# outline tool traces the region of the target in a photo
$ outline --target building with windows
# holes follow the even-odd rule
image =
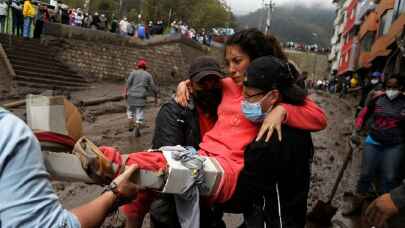
[[[340,38],[341,40],[341,45],[334,45],[330,57],[332,70],[336,70],[336,59],[339,63],[337,69],[337,75],[342,75],[349,74],[353,72],[364,74],[371,71],[380,71],[386,73],[386,75],[393,73],[402,73],[401,66],[403,61],[401,51],[401,45],[405,46],[405,42],[403,42],[403,32],[405,24],[405,0],[346,0],[343,4],[341,9],[341,1],[334,0],[337,5],[337,11],[343,10],[345,18],[341,27],[342,31]],[[331,41],[332,45],[337,44],[336,40],[338,36],[333,36]],[[335,18],[340,20],[339,15]],[[335,34],[337,28],[335,23]]]
[[[337,75],[342,75],[348,72],[352,72],[354,69],[354,63],[352,59],[355,54],[355,45],[357,42],[356,37],[357,33],[357,29],[355,25],[356,19],[357,6],[358,0],[347,0],[344,7],[345,13],[345,18],[343,26],[342,39],[343,43],[341,47],[341,56],[338,69]]]
[[[334,76],[338,70],[341,57],[342,37],[343,28],[344,24],[345,14],[344,3],[345,5],[346,0],[334,0],[333,2],[335,3],[337,8],[336,11],[336,17],[334,21],[334,33],[331,40],[331,52],[329,56],[329,61],[331,64],[331,72]]]

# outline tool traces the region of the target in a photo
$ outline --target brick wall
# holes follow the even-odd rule
[[[197,43],[179,36],[162,36],[154,37],[146,42],[135,39],[126,38],[116,34],[69,26],[51,23],[46,25],[44,35],[44,41],[58,45],[61,49],[59,57],[62,61],[81,73],[85,77],[89,79],[106,80],[124,80],[129,74],[138,58],[143,57],[148,61],[149,70],[159,84],[168,84],[179,81],[185,78],[187,70],[191,60],[198,56],[208,54],[215,56],[223,64],[223,51],[214,49],[209,54],[207,48]],[[286,51],[290,59],[294,61],[302,70],[309,72],[309,79],[322,79],[327,78],[329,72],[328,67],[327,56],[310,53],[293,51]],[[177,74],[172,78],[173,69],[177,69]]]
[[[191,41],[183,39],[182,37],[160,38],[146,42],[141,42],[135,39],[124,38],[115,34],[67,26],[51,24],[46,30],[44,38],[44,42],[56,44],[60,47],[60,52],[59,57],[62,61],[81,73],[84,76],[90,79],[105,80],[125,80],[133,68],[135,62],[141,57],[145,58],[148,63],[148,69],[153,75],[158,84],[168,84],[179,81],[185,78],[187,70],[191,60],[196,57],[202,55],[207,54],[207,50],[203,47]],[[175,68],[177,73],[173,75]]]
[[[327,55],[316,54],[314,53],[304,52],[292,51],[286,50],[289,59],[293,61],[299,66],[302,71],[307,71],[308,73],[308,79],[316,80],[321,79],[321,80],[326,79],[329,77],[329,65]]]

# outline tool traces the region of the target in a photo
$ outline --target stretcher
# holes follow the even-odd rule
[[[121,167],[108,160],[98,148],[98,147],[85,137],[81,137],[76,144],[72,153],[60,151],[56,152],[49,151],[50,148],[55,148],[55,146],[49,143],[42,144],[45,163],[46,168],[53,178],[57,180],[89,183],[102,185],[109,184],[120,171]],[[154,150],[150,153],[162,153],[167,162],[167,168],[162,172],[143,170],[138,170],[131,179],[135,183],[142,188],[150,189],[164,193],[175,194],[183,194],[185,185],[184,181],[194,176],[194,171],[186,167],[179,161],[173,159],[171,151],[159,150]],[[204,157],[204,164],[203,168],[205,173],[204,185],[207,187],[200,194],[208,196],[215,192],[223,175],[223,171],[220,165],[214,158]],[[122,155],[122,161],[126,160],[127,155]]]
[[[98,147],[87,138],[82,135],[82,131],[81,114],[77,108],[63,97],[48,97],[44,96],[28,95],[26,99],[27,109],[27,119],[28,125],[32,128],[40,142],[44,157],[46,167],[52,178],[56,180],[82,182],[92,184],[107,185],[122,171],[124,166],[117,165],[107,158]],[[181,162],[174,160],[170,151],[160,150],[154,150],[150,153],[162,153],[167,163],[166,170],[158,172],[140,169],[134,175],[131,180],[142,188],[144,188],[165,193],[178,194],[184,193],[185,180],[188,180],[195,175],[195,171],[184,166]],[[214,158],[204,157],[203,169],[205,174],[203,182],[205,187],[200,194],[208,196],[215,193],[224,172],[224,171],[219,163]],[[128,155],[120,155],[124,165]]]

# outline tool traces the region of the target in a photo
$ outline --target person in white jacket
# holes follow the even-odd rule
[[[75,16],[75,22],[74,20],[75,26],[81,27],[83,23],[84,16],[83,13],[80,8],[78,8]]]
[[[124,36],[128,36],[128,25],[129,25],[128,21],[126,17],[124,17],[119,23],[119,30],[121,35]]]
[[[8,9],[8,5],[5,0],[0,0],[0,33],[5,33],[6,31],[5,29],[7,13]]]

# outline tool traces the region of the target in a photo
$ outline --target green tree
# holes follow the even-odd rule
[[[200,1],[194,5],[192,11],[193,13],[188,22],[191,26],[197,29],[203,29],[201,28],[210,29],[216,27],[224,27],[228,26],[231,22],[232,14],[227,6],[223,3],[217,0],[206,0],[204,1]]]
[[[82,8],[84,5],[84,0],[63,0],[63,3],[67,5],[72,8]]]
[[[221,0],[203,0],[205,1],[197,0],[143,0],[142,14],[144,19],[148,21],[162,20],[169,22],[174,20],[183,21],[197,29],[218,27],[221,27],[233,24],[233,20],[234,18],[228,6]]]
[[[92,12],[96,12],[102,13],[107,15],[111,15],[113,14],[117,15],[119,10],[119,1],[113,0],[91,0],[90,3],[90,11]]]

